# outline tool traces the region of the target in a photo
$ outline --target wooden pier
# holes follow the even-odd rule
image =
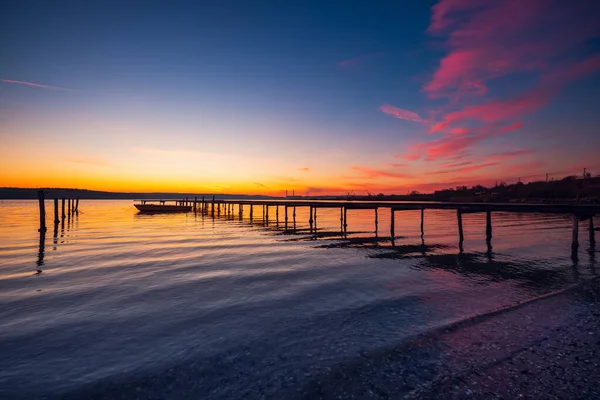
[[[482,213],[486,214],[486,240],[489,246],[493,234],[492,219],[493,212],[563,214],[572,216],[572,229],[571,248],[573,252],[577,252],[579,245],[579,222],[589,220],[589,241],[591,249],[595,247],[595,232],[593,219],[595,215],[600,214],[600,204],[490,203],[440,202],[355,201],[337,200],[286,200],[282,199],[264,200],[223,200],[217,199],[213,196],[210,202],[205,201],[204,196],[200,202],[197,197],[193,199],[173,200],[176,204],[191,206],[194,211],[220,217],[222,212],[225,216],[233,216],[236,207],[239,219],[243,218],[244,205],[249,207],[249,220],[254,220],[254,207],[262,207],[262,219],[267,226],[269,222],[269,209],[274,207],[277,224],[279,220],[279,208],[283,206],[284,222],[285,230],[288,230],[290,208],[291,208],[294,227],[296,223],[296,209],[303,207],[309,208],[308,221],[310,231],[316,230],[317,220],[317,210],[331,208],[340,210],[340,228],[343,233],[347,232],[348,225],[347,210],[374,210],[374,219],[375,233],[378,234],[379,216],[379,209],[387,209],[390,213],[390,237],[393,241],[395,237],[395,216],[397,212],[412,210],[419,210],[421,214],[421,236],[424,237],[425,210],[455,210],[457,217],[457,230],[459,241],[459,247],[462,252],[464,240],[463,214]],[[146,202],[160,202],[164,204],[166,200],[142,200]]]

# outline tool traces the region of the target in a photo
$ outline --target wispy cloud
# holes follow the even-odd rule
[[[422,119],[417,113],[407,110],[396,107],[388,104],[385,104],[380,107],[380,110],[384,113],[399,119],[407,120],[417,122],[427,122]]]
[[[299,170],[305,172],[311,171],[310,170],[310,168],[308,167],[302,167],[304,168],[300,168]]]
[[[14,84],[25,85],[38,88],[65,91],[82,93],[83,91],[79,90],[66,88],[47,85],[40,84],[24,81],[1,79],[0,81],[4,83]]]
[[[377,178],[381,177],[394,178],[409,178],[413,177],[410,174],[393,172],[389,171],[376,169],[368,167],[360,166],[352,166],[351,169],[362,174],[367,178]]]
[[[365,60],[377,57],[385,53],[381,52],[377,52],[379,53],[371,53],[348,59],[340,61],[337,65],[341,67],[353,67],[358,65],[364,62]]]
[[[99,158],[91,157],[78,157],[76,158],[72,158],[68,160],[69,162],[81,164],[93,165],[98,166],[107,167],[111,166],[111,164],[104,160]]]

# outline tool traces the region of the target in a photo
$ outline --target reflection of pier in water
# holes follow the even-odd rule
[[[493,236],[492,213],[497,212],[559,214],[572,215],[572,228],[571,249],[575,259],[579,245],[579,221],[589,221],[589,242],[591,250],[595,248],[595,231],[593,217],[600,212],[600,205],[590,204],[551,204],[509,203],[411,202],[369,201],[294,200],[293,200],[218,200],[214,197],[210,200],[186,199],[174,201],[178,204],[191,206],[194,212],[199,212],[204,215],[220,218],[222,214],[227,218],[243,220],[244,207],[249,207],[249,220],[252,224],[256,221],[267,227],[272,220],[269,216],[269,211],[274,208],[276,226],[279,226],[281,213],[285,232],[297,232],[296,209],[303,207],[309,209],[309,233],[317,232],[317,210],[322,209],[340,209],[340,232],[343,237],[347,234],[348,226],[347,210],[373,210],[374,232],[377,238],[379,234],[379,209],[386,209],[390,214],[390,230],[389,239],[393,245],[397,237],[395,233],[396,214],[403,211],[420,210],[421,245],[424,246],[425,224],[425,210],[455,210],[457,217],[457,231],[459,250],[464,252],[463,214],[484,213],[486,217],[485,235],[489,254],[492,250],[491,241]],[[254,207],[262,208],[262,217],[256,219]],[[147,202],[164,200],[143,200]]]

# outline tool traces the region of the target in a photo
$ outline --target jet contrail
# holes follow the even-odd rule
[[[46,85],[38,84],[30,82],[14,80],[1,79],[0,81],[6,83],[19,84],[31,86],[46,89],[50,89],[66,91],[75,92],[82,92],[84,91],[78,90],[65,88]]]

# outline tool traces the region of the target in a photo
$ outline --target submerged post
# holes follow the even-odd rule
[[[375,233],[377,236],[378,230],[378,209],[377,207],[374,209],[375,213]]]
[[[590,247],[593,248],[595,247],[595,231],[593,219],[593,216],[590,216],[589,223],[589,237]]]
[[[59,223],[60,221],[59,217],[59,213],[58,208],[59,208],[58,203],[58,198],[54,198],[54,223],[55,225]]]
[[[577,215],[573,214],[572,220],[573,222],[572,240],[572,244],[571,246],[572,252],[577,252],[579,245],[578,239],[579,223],[579,219]]]
[[[46,230],[45,217],[45,195],[43,190],[38,190],[37,195],[39,204],[40,220],[40,225],[39,232],[45,232]]]
[[[79,198],[79,197],[76,198],[75,212],[79,213],[78,212]]]
[[[395,210],[392,208],[390,209],[391,213],[391,217],[390,232],[392,241],[394,240],[395,236]]]
[[[205,199],[204,195],[203,197],[202,195],[201,208],[202,206],[202,212],[204,213],[206,208]]]
[[[63,220],[66,218],[65,209],[65,199],[64,197],[60,200],[62,200],[62,211],[61,215]]]
[[[67,207],[67,216],[71,217],[70,216],[72,211],[72,205],[70,197],[68,200]]]
[[[276,205],[276,222],[278,225],[279,221],[279,205]]]
[[[424,208],[422,208],[421,211],[421,226],[420,224],[421,232],[421,237],[423,240],[424,234]]]
[[[250,211],[249,216],[251,221],[253,218],[253,204],[250,204]]]
[[[458,231],[459,235],[459,247],[462,253],[464,238],[463,226],[462,221],[462,211],[459,209],[457,212]]]
[[[310,231],[314,230],[313,229],[313,206],[310,206],[309,209],[309,223]]]
[[[492,239],[492,228],[491,211],[487,211],[486,214],[486,238],[488,241]]]

